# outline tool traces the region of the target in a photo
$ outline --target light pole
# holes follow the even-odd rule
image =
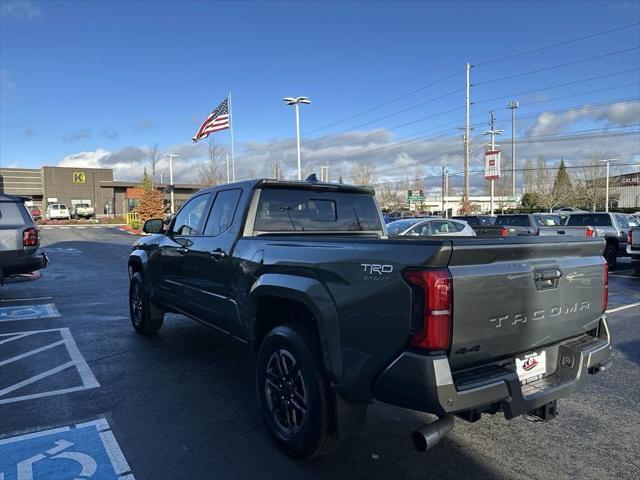
[[[618,160],[614,158],[610,158],[608,159],[604,159],[600,161],[605,162],[606,162],[606,177],[605,200],[605,212],[609,212],[609,195],[610,173],[610,161],[615,160],[613,161]]]
[[[282,99],[287,105],[295,105],[296,123],[297,149],[297,158],[298,180],[302,180],[301,163],[300,135],[299,116],[299,104],[309,104],[312,102],[306,97],[303,96],[299,97],[286,97]]]
[[[177,154],[166,154],[163,156],[169,157],[169,172],[170,180],[169,178],[170,184],[170,210],[172,214],[175,212],[174,207],[174,193],[173,170],[173,158],[182,156]]]
[[[512,135],[511,139],[512,153],[512,197],[516,197],[516,189],[515,166],[515,161],[516,163],[515,154],[516,149],[515,144],[515,110],[519,107],[519,103],[516,101],[510,101],[506,108],[511,109],[512,113]]]

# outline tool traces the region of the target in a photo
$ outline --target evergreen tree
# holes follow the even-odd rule
[[[564,159],[561,160],[556,176],[553,188],[553,193],[555,197],[564,197],[571,192],[573,187],[572,182],[564,162]]]

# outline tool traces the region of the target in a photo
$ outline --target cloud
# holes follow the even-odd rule
[[[363,162],[369,162],[374,170],[375,182],[393,182],[398,189],[404,188],[406,181],[418,177],[427,177],[422,183],[429,197],[435,197],[440,190],[442,166],[446,165],[450,173],[449,182],[451,195],[461,195],[463,180],[463,151],[459,136],[455,134],[429,139],[404,139],[387,130],[377,130],[350,132],[303,140],[302,147],[303,174],[320,173],[320,165],[329,165],[329,178],[335,182],[341,175],[346,183],[350,180],[352,168]],[[610,153],[612,157],[627,161],[632,158],[630,154],[638,154],[638,136],[601,137],[557,142],[542,142],[521,138],[518,142],[517,168],[522,168],[527,158],[534,161],[542,154],[552,166],[563,157],[568,165],[581,165],[592,151],[597,150]],[[278,163],[286,178],[296,178],[297,170],[295,139],[275,138],[268,141],[244,143],[236,146],[236,179],[270,177],[274,162]],[[90,166],[114,169],[114,179],[121,180],[140,181],[144,167],[151,169],[143,146],[129,146],[113,152],[101,149],[91,152],[81,152],[67,157],[60,163],[81,162],[78,166]],[[199,170],[207,160],[207,146],[205,142],[169,145],[162,151],[181,155],[173,160],[175,183],[199,183]],[[483,143],[487,140],[478,134],[472,141],[470,186],[472,194],[484,194],[486,185],[482,175],[483,165]],[[503,170],[509,171],[511,163],[509,143],[507,138],[503,143]],[[168,159],[162,156],[157,166],[158,180],[162,173],[164,181],[168,180]],[[218,167],[224,176],[226,172],[224,157],[228,150],[227,145],[220,145]],[[606,118],[624,120],[628,116],[625,109],[625,115],[611,111]],[[522,179],[522,173],[518,173],[518,185]]]
[[[0,70],[0,96],[4,97],[12,93],[15,88],[15,84],[4,70]]]
[[[24,0],[5,0],[0,5],[0,16],[6,18],[29,19],[33,19],[39,17],[43,14],[42,9],[36,5],[32,1]]]
[[[84,129],[80,129],[82,130],[73,131],[66,134],[61,138],[65,142],[73,142],[90,138],[91,136],[91,131]]]
[[[37,135],[37,131],[29,127],[27,127],[23,129],[23,136],[25,136],[27,138],[31,138]]]
[[[114,140],[115,139],[119,136],[118,132],[114,130],[109,128],[106,128],[101,131],[101,135],[106,138],[110,140]]]
[[[627,126],[640,122],[640,101],[627,101],[605,106],[594,106],[586,105],[579,108],[570,110],[561,114],[551,113],[553,112],[542,113],[528,130],[527,134],[533,136],[546,135],[556,133],[560,133],[564,130],[580,121],[587,120],[604,123],[605,126]]]

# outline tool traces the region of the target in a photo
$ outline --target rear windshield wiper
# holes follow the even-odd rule
[[[278,209],[285,212],[290,221],[294,231],[297,231],[296,225],[291,216],[290,213],[291,208],[288,206],[284,207],[281,207]],[[304,231],[304,229],[302,225],[300,225],[301,232],[302,231]]]

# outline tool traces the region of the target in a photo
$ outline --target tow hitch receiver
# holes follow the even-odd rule
[[[547,421],[551,420],[557,416],[557,400],[554,400],[526,413],[529,415],[537,418],[543,421]]]

